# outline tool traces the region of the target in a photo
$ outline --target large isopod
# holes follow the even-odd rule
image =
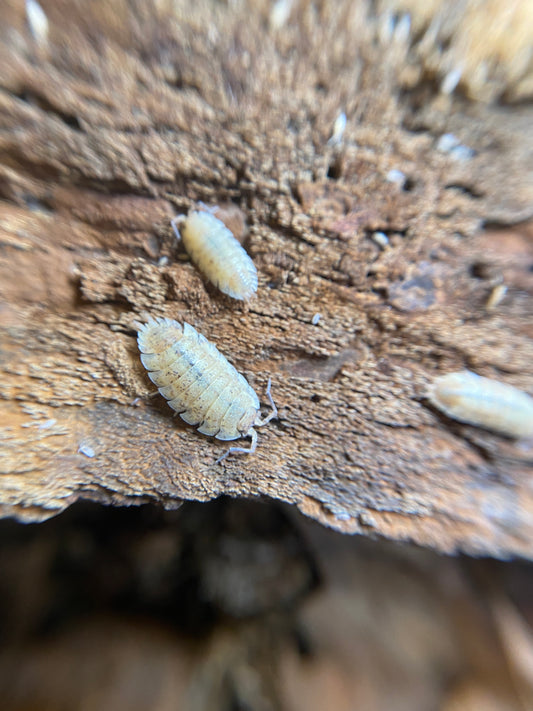
[[[171,223],[177,238],[183,240],[184,246],[192,261],[207,278],[224,293],[238,300],[248,300],[257,292],[258,280],[256,267],[247,253],[228,228],[210,211],[193,210],[187,216],[181,215],[174,218]]]
[[[437,377],[429,387],[428,397],[432,404],[448,416],[456,420],[488,429],[513,438],[533,437],[533,397],[507,384],[481,376],[469,371],[459,371]]]
[[[216,462],[222,461],[231,453],[241,452],[250,453],[255,451],[257,443],[257,434],[254,427],[261,427],[277,416],[277,410],[270,393],[270,379],[266,393],[273,411],[265,418],[261,418],[259,397],[245,379],[226,359],[214,345],[187,323],[182,324],[167,318],[155,318],[140,327],[138,333],[138,345],[141,352],[141,360],[150,378],[163,396],[184,421],[197,427],[199,432],[224,440],[232,440],[248,436],[252,439],[250,448],[232,447]]]

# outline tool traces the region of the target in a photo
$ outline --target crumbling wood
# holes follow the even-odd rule
[[[377,19],[366,2],[295,3],[283,27],[268,2],[227,6],[220,3],[168,4],[94,2],[80,7],[52,1],[43,4],[49,22],[47,38],[29,34],[21,2],[3,4],[0,32],[0,235],[2,451],[0,489],[1,513],[25,520],[43,520],[81,497],[114,505],[158,501],[170,509],[184,499],[207,500],[219,496],[269,496],[296,504],[306,514],[341,531],[409,540],[444,551],[533,556],[532,446],[452,422],[431,409],[424,397],[426,384],[436,375],[466,367],[532,391],[532,228],[502,229],[532,216],[531,108],[490,108],[440,96],[424,85],[399,93],[396,73],[406,49],[378,43]],[[189,321],[212,341],[262,394],[269,376],[281,416],[260,432],[258,452],[214,464],[228,445],[203,436],[177,418],[154,391],[138,359],[134,323],[150,314]],[[176,245],[168,220],[198,201],[236,206],[238,230],[261,275],[257,297],[246,307],[208,286]],[[451,131],[476,154],[460,160],[435,149],[440,134]],[[492,310],[485,307],[494,287],[502,282],[509,288],[503,301]],[[336,118],[343,111],[349,119],[343,135],[330,140]],[[389,242],[384,248],[370,238],[375,231],[386,232]]]

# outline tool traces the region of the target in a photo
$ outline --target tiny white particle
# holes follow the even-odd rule
[[[452,93],[458,85],[462,75],[462,69],[457,68],[448,72],[445,76],[442,82],[440,87],[441,93],[448,95]]]
[[[396,25],[396,18],[390,10],[388,10],[383,13],[378,29],[379,38],[381,43],[385,45],[388,45],[393,37],[394,29]]]
[[[475,155],[475,151],[467,146],[461,144],[459,139],[453,133],[448,133],[441,135],[437,142],[436,147],[438,151],[449,154],[454,159],[460,161],[466,161],[470,159]]]
[[[41,45],[46,45],[48,38],[49,25],[47,17],[44,11],[37,0],[26,0],[25,7],[28,26],[33,37],[36,42]]]
[[[160,257],[157,263],[158,266],[161,267],[167,266],[169,262],[169,260],[167,256],[163,256],[161,257]]]
[[[337,145],[341,143],[346,126],[347,122],[347,118],[345,113],[341,112],[337,117],[334,123],[333,131],[332,135],[328,141],[328,145]]]
[[[321,318],[321,314],[319,313],[315,313],[312,318],[312,322],[311,320],[312,325],[317,325],[319,322]]]
[[[78,451],[79,454],[82,454],[89,458],[93,458],[95,456],[95,452],[93,448],[86,444],[80,444]]]
[[[50,419],[41,423],[33,421],[28,422],[20,425],[25,428],[33,427],[37,427],[38,429],[45,430],[50,428],[56,424],[56,419]]]
[[[371,238],[380,248],[385,249],[389,244],[389,240],[387,236],[384,232],[377,231],[372,234]]]
[[[450,156],[456,160],[463,162],[465,162],[469,160],[475,155],[475,151],[471,148],[462,144],[457,146],[450,151]]]
[[[293,0],[276,0],[273,5],[270,12],[269,22],[271,28],[277,30],[284,26],[289,18],[292,8]]]
[[[394,41],[401,43],[406,43],[409,39],[411,28],[411,19],[409,13],[403,15],[398,21],[395,27],[394,32]]]
[[[446,133],[441,135],[437,142],[436,146],[437,150],[444,153],[448,153],[454,148],[460,145],[460,141],[454,134],[450,133]]]
[[[487,301],[486,306],[487,310],[492,310],[498,306],[504,298],[507,292],[507,286],[503,284],[500,284],[495,286],[491,292]]]
[[[338,521],[348,521],[352,518],[350,514],[346,512],[337,512],[335,516]]]
[[[43,430],[48,429],[52,427],[56,424],[56,419],[49,419],[39,425],[39,429]]]
[[[405,174],[401,171],[397,169],[392,169],[387,172],[386,179],[389,183],[393,183],[401,187],[404,185],[406,178]]]
[[[135,407],[139,405],[141,401],[141,399],[142,398],[138,397],[131,402],[131,406],[133,406]]]

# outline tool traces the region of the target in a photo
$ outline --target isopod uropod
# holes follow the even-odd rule
[[[278,414],[270,392],[270,378],[266,393],[273,411],[265,418],[261,418],[258,396],[245,379],[226,359],[215,346],[188,324],[165,318],[155,318],[138,328],[138,345],[141,352],[141,360],[151,380],[173,408],[185,422],[198,427],[198,431],[221,440],[232,440],[248,436],[252,437],[251,448],[232,447],[218,459],[217,464],[232,453],[239,452],[253,453],[257,444],[257,434],[254,428],[265,425]]]
[[[449,417],[465,423],[482,427],[513,438],[517,438],[533,436],[533,398],[521,391],[507,384],[481,376],[469,371],[461,371],[447,374],[436,378],[429,388],[428,397],[431,403]]]
[[[172,219],[171,224],[178,239],[182,239],[185,248],[194,263],[207,278],[224,293],[238,300],[248,300],[256,293],[258,284],[257,270],[252,260],[241,245],[222,221],[209,211],[193,210],[187,216],[181,215]],[[180,225],[180,231],[176,225]]]

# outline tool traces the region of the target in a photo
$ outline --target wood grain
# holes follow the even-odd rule
[[[50,27],[47,46],[37,46],[26,27],[22,4],[11,1],[0,10],[0,339],[1,513],[27,521],[46,519],[81,497],[114,505],[156,501],[171,509],[184,499],[207,500],[225,494],[237,497],[269,496],[293,503],[310,516],[340,531],[412,541],[444,551],[462,550],[478,554],[533,556],[532,448],[449,420],[432,409],[425,397],[426,384],[437,375],[464,368],[533,391],[532,226],[507,227],[532,217],[531,108],[486,107],[439,95],[424,83],[407,92],[398,90],[401,56],[377,40],[379,20],[366,2],[295,3],[285,27],[269,24],[270,3],[110,3],[100,0],[80,7],[57,0],[43,3]],[[221,350],[259,393],[270,377],[280,417],[261,432],[257,453],[214,465],[225,447],[171,416],[164,400],[156,396],[138,358],[133,322],[149,315],[189,321]],[[169,218],[198,202],[236,206],[248,251],[259,271],[258,295],[248,306],[236,303],[207,284],[174,241]],[[438,137],[451,131],[475,152],[469,161],[459,161],[435,149]],[[347,126],[340,144],[327,144],[340,111],[346,112]],[[509,289],[496,309],[485,308],[493,287],[503,282]],[[369,238],[376,229],[387,234],[390,245],[384,250]],[[405,173],[403,187],[386,179],[390,169]]]

